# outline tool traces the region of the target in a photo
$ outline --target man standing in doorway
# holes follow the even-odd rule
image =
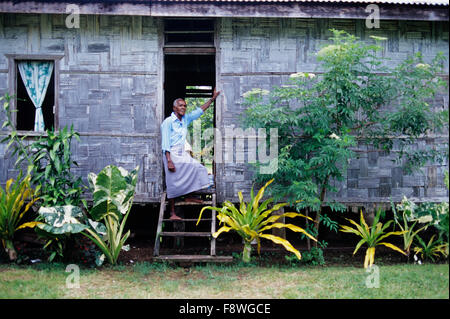
[[[173,104],[173,111],[170,117],[166,118],[161,125],[162,146],[167,192],[170,206],[170,219],[178,220],[182,219],[176,215],[174,206],[175,198],[210,186],[210,181],[208,175],[207,169],[196,160],[191,157],[185,150],[186,137],[189,124],[200,117],[217,97],[220,93],[214,89],[213,93],[213,97],[200,107],[186,115],[186,102],[181,98],[176,99]]]

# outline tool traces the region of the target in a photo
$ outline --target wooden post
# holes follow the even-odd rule
[[[154,256],[158,256],[159,255],[160,243],[160,234],[162,230],[162,225],[166,203],[166,192],[161,193],[160,207],[159,218],[157,228],[154,247],[154,253],[153,251]]]
[[[216,212],[217,211],[213,210],[211,212],[211,235],[216,232]],[[212,235],[210,241],[211,239],[210,254],[211,256],[215,256],[216,254],[216,240]],[[216,195],[214,192],[212,195],[212,206],[215,207],[216,207]]]

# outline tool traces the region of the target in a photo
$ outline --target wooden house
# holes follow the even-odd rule
[[[186,0],[160,1],[154,0],[30,1],[11,0],[0,2],[0,95],[6,92],[27,98],[18,64],[22,61],[48,61],[54,66],[42,107],[45,127],[53,126],[57,129],[72,125],[80,135],[82,142],[74,142],[72,149],[79,166],[73,172],[86,179],[88,172],[99,172],[105,165],[112,164],[129,169],[141,166],[135,203],[159,203],[164,184],[160,143],[160,123],[170,114],[172,101],[177,97],[208,96],[215,85],[222,93],[212,108],[216,129],[236,128],[242,109],[243,93],[253,88],[268,89],[287,80],[290,74],[297,72],[314,72],[317,66],[314,54],[328,39],[331,28],[345,30],[367,41],[371,35],[387,37],[384,53],[396,63],[419,50],[428,60],[440,51],[449,56],[449,29],[448,0]],[[400,166],[391,162],[391,154],[372,152],[351,163],[346,181],[338,185],[337,199],[351,206],[400,200],[403,195],[422,201],[448,201],[448,192],[443,182],[443,175],[448,166],[429,165],[424,167],[421,174],[404,175]],[[217,201],[237,200],[237,192],[243,190],[247,195],[252,183],[252,175],[247,163],[232,161],[214,164]],[[35,109],[14,99],[13,107],[17,109],[16,122],[21,133],[33,137],[43,133],[34,131]],[[0,183],[5,183],[6,179],[15,176],[14,161],[5,150],[5,145],[0,145]],[[429,137],[418,143],[448,143],[448,134]],[[368,27],[367,20],[375,10],[379,13],[380,25]],[[448,93],[443,92],[436,101],[448,109]],[[442,77],[448,80],[448,59]],[[9,132],[2,128],[0,135],[5,136]]]

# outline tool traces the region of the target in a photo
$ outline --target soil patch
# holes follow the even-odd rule
[[[364,246],[353,256],[354,247],[331,247],[323,249],[324,266],[342,266],[361,267],[364,261],[365,251]],[[291,258],[292,254],[281,247],[274,247],[270,245],[261,247],[261,254],[257,255],[256,244],[252,253],[252,261],[259,266],[268,267],[275,265],[287,265],[295,263],[302,263],[296,261]],[[130,243],[130,251],[123,251],[119,257],[119,262],[126,264],[131,264],[139,262],[153,262],[153,242],[149,241],[135,241]],[[386,265],[403,264],[407,262],[406,257],[385,247],[377,247],[375,258],[375,263]],[[222,245],[218,244],[216,247],[216,254],[220,256],[234,256],[237,263],[238,262],[243,248],[243,244],[230,244]],[[177,254],[184,254],[191,255],[202,254],[208,254],[208,249],[201,247],[193,247],[186,246],[183,248],[160,249],[160,255]],[[308,253],[307,247],[297,247],[305,258]]]

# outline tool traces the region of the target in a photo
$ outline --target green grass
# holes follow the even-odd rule
[[[99,269],[80,268],[80,288],[70,288],[66,287],[66,279],[73,273],[65,272],[66,264],[42,264],[30,266],[0,265],[0,298],[42,298],[46,299],[63,298],[146,298],[159,299],[185,298],[224,299],[234,298],[309,299],[344,299],[349,298],[380,299],[403,299],[408,298],[431,299],[449,299],[449,264],[439,264],[379,266],[379,288],[366,288],[366,282],[368,274],[363,268],[347,267],[289,267],[285,266],[269,267],[245,266],[241,264],[229,265],[214,265],[196,266],[188,269],[155,263],[139,263],[132,266],[103,267]]]

